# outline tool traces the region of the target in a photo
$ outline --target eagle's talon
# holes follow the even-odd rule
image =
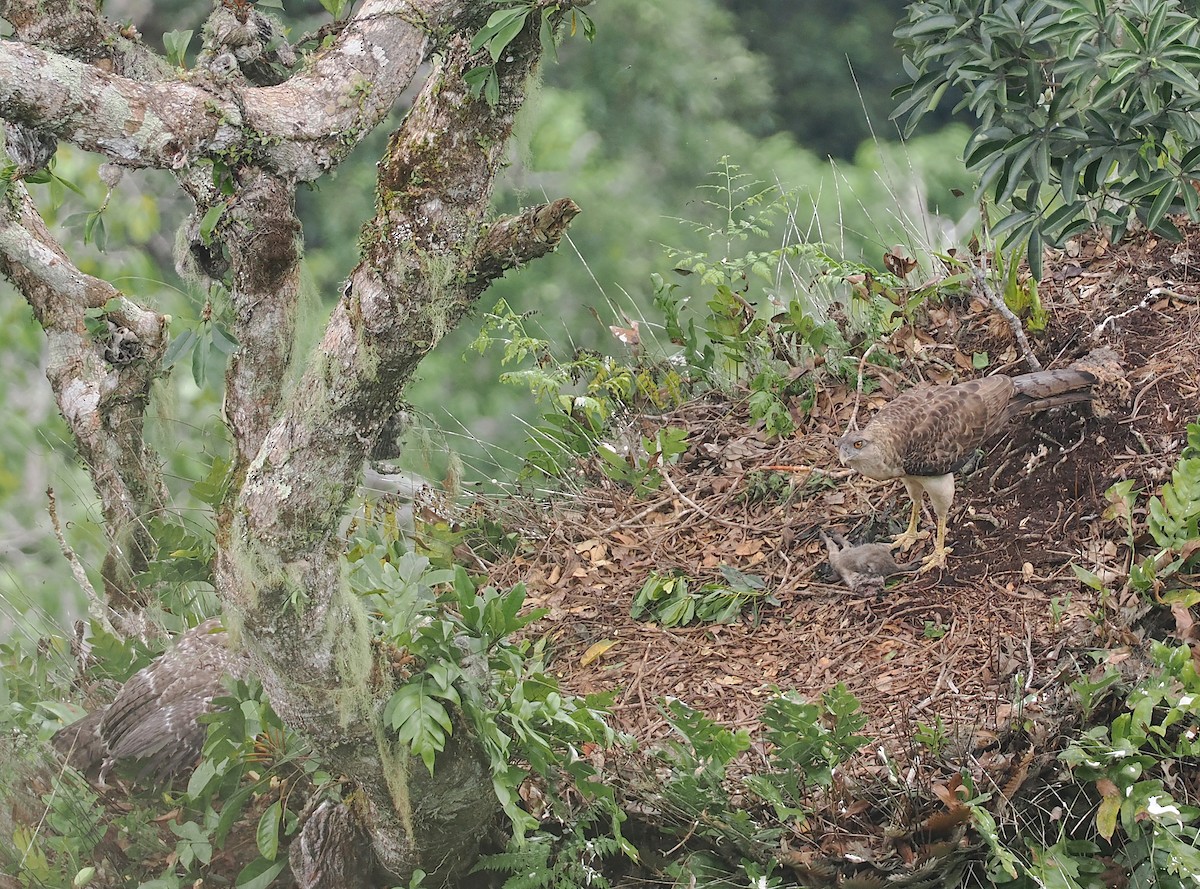
[[[901,552],[905,552],[911,548],[920,540],[929,538],[928,532],[905,531],[898,535],[889,546],[890,549],[897,549]]]
[[[935,568],[944,569],[946,564],[946,556],[954,550],[949,547],[944,547],[936,550],[931,554],[923,559],[918,573],[923,574]]]

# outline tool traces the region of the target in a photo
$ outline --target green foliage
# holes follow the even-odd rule
[[[186,67],[186,53],[195,31],[191,29],[176,29],[163,34],[163,44],[169,61],[174,65],[181,68]]]
[[[59,774],[38,776],[37,784],[50,786],[41,797],[42,811],[38,824],[11,824],[11,833],[0,840],[0,872],[15,878],[14,886],[58,886],[81,885],[77,880],[86,879],[89,872],[94,873],[98,849],[108,830],[128,838],[128,829],[135,826],[122,818],[112,819],[107,815],[97,795],[80,776],[69,769]],[[31,784],[29,770],[34,750],[5,750],[4,762],[0,762],[0,776],[9,792],[23,790]],[[139,840],[150,832],[142,825]]]
[[[352,586],[380,619],[383,643],[403,651],[409,673],[384,706],[384,724],[434,773],[437,757],[459,725],[455,713],[461,713],[491,760],[493,791],[511,821],[518,845],[538,823],[520,804],[517,790],[532,772],[551,785],[567,777],[585,797],[612,799],[612,791],[597,782],[594,767],[569,753],[585,744],[609,745],[615,737],[603,719],[610,696],[577,697],[560,692],[557,681],[545,671],[545,641],[513,641],[510,637],[544,614],[544,609],[523,610],[526,593],[521,584],[504,593],[490,587],[480,589],[461,566],[449,572],[433,569],[395,543],[387,544],[360,539],[350,554]],[[528,770],[513,763],[517,758],[528,764]]]
[[[270,707],[257,682],[232,682],[228,696],[216,699],[218,710],[201,719],[210,724],[201,760],[184,788],[177,785],[152,793],[135,793],[113,809],[74,770],[54,767],[50,791],[42,798],[46,811],[36,823],[18,827],[14,841],[21,861],[14,863],[6,860],[6,844],[0,841],[0,870],[10,865],[30,885],[67,885],[90,868],[146,879],[157,874],[154,885],[177,886],[202,880],[228,841],[255,824],[260,856],[242,875],[280,871],[286,862],[279,854],[280,842],[298,828],[297,813],[311,794],[324,792],[333,784],[302,740],[286,727]],[[93,686],[123,681],[148,663],[153,654],[137,639],[120,641],[94,624],[89,630],[90,647],[87,672],[80,677],[66,639],[56,634],[22,645],[14,641],[0,646],[0,726],[10,739],[24,739],[31,757],[0,756],[0,778],[11,791],[21,786],[7,770],[26,766],[44,771],[47,753],[43,743],[56,729],[82,715],[77,706],[59,703],[76,695],[80,682]],[[163,802],[172,817],[162,820]]]
[[[524,843],[511,842],[505,852],[482,857],[472,872],[488,871],[511,874],[503,884],[503,889],[574,889],[585,886],[608,889],[612,884],[600,869],[606,860],[623,855],[630,856],[633,849],[617,836],[604,832],[608,825],[601,823],[601,819],[613,817],[614,809],[610,801],[600,799],[594,804],[574,813],[559,835],[540,829]]]
[[[913,735],[913,740],[927,749],[932,756],[939,757],[946,748],[949,740],[945,723],[941,716],[937,715],[932,724],[918,722]]]
[[[350,5],[350,0],[320,0],[321,6],[332,16],[336,19],[340,19],[345,11]]]
[[[773,807],[778,819],[807,818],[806,801],[813,787],[828,788],[833,784],[833,769],[847,760],[871,739],[855,733],[866,725],[867,717],[860,711],[858,701],[840,684],[822,694],[821,706],[804,701],[792,693],[784,693],[769,701],[763,712],[764,739],[773,746],[769,769],[744,779],[747,786]]]
[[[867,723],[856,700],[841,684],[822,695],[820,703],[810,703],[790,692],[777,693],[765,706],[760,737],[755,738],[746,729],[730,730],[676,700],[667,703],[666,716],[677,738],[668,742],[658,755],[670,769],[665,780],[646,790],[675,824],[719,848],[737,849],[743,857],[738,873],[756,876],[752,885],[777,885],[777,878],[769,877],[777,859],[780,837],[794,832],[796,819],[802,825],[819,802],[822,789],[831,787],[834,770],[870,740],[855,733]],[[694,853],[678,861],[670,870],[680,884],[715,885],[731,876],[729,865],[710,856]],[[732,781],[728,778],[730,764],[752,747],[764,751],[765,761],[753,773]],[[746,808],[749,800],[762,800],[775,814],[774,820]]]
[[[198,324],[185,326],[181,321],[181,329],[168,346],[163,357],[163,370],[169,369],[190,354],[192,378],[198,388],[203,388],[215,372],[215,379],[222,378],[225,361],[237,351],[238,343],[222,322],[214,319],[211,304],[206,304]]]
[[[749,239],[765,240],[778,220],[789,216],[793,195],[754,180],[725,158],[713,176],[704,205],[722,215],[721,223],[691,222],[687,227],[722,248],[714,257],[704,250],[666,248],[683,283],[667,283],[661,275],[652,275],[654,307],[661,317],[664,341],[653,333],[657,326],[609,329],[631,346],[626,360],[578,348],[568,359],[559,355],[552,340],[531,334],[528,314],[518,314],[503,300],[488,314],[473,347],[478,351],[501,347],[503,363],[526,365],[501,375],[502,382],[526,386],[540,404],[552,407],[530,431],[525,472],[567,478],[583,459],[596,454],[600,471],[609,478],[630,484],[641,497],[661,483],[659,470],[682,446],[657,435],[654,442],[642,439],[642,453],[624,454],[603,439],[612,420],[630,411],[661,410],[710,389],[747,394],[750,416],[771,435],[786,436],[795,431],[795,415],[811,409],[820,373],[849,376],[857,365],[838,325],[826,315],[837,301],[848,303],[849,327],[870,342],[912,317],[920,303],[938,291],[930,287],[907,299],[902,278],[855,263],[836,261],[819,245],[788,244],[761,250],[748,245]],[[807,282],[802,292],[784,291],[780,284],[783,275]],[[968,278],[963,273],[938,286],[950,289]]]
[[[994,274],[1000,285],[1001,294],[1006,305],[1016,316],[1024,321],[1029,330],[1036,333],[1045,330],[1049,317],[1039,297],[1037,282],[1041,275],[1041,251],[1039,250],[1035,265],[1031,257],[1031,266],[1032,276],[1021,282],[1019,275],[1019,257],[1014,250],[1006,255],[1003,251],[995,251],[994,256],[995,267]]]
[[[1200,723],[1200,679],[1189,647],[1171,646],[1155,642],[1150,648],[1156,671],[1127,693],[1120,712],[1109,724],[1096,726],[1074,740],[1060,756],[1076,781],[1093,785],[1100,800],[1094,814],[1095,831],[1106,841],[1119,842],[1117,859],[1132,872],[1135,885],[1150,885],[1165,879],[1168,885],[1200,880],[1199,830],[1200,810],[1177,797],[1167,786],[1176,787],[1173,776],[1179,768],[1188,768],[1200,751],[1197,728]],[[1115,669],[1105,678],[1108,686],[1115,687]]]
[[[735,623],[749,607],[756,623],[761,605],[779,605],[778,600],[766,590],[762,579],[723,564],[720,569],[724,582],[707,581],[692,591],[686,576],[677,571],[666,576],[653,571],[632,603],[631,616],[637,620],[645,614],[665,627],[682,626],[697,620],[708,623]]]
[[[482,95],[491,107],[499,102],[499,78],[496,66],[509,46],[525,27],[529,18],[536,10],[537,4],[527,1],[500,9],[492,13],[484,27],[474,35],[471,46],[473,53],[485,49],[492,60],[489,64],[477,66],[467,71],[464,76],[474,98]],[[543,57],[557,59],[556,38],[555,33],[561,13],[552,4],[541,8],[539,35]],[[580,27],[589,41],[595,38],[595,27],[590,17],[581,10],[572,8],[568,13],[569,33],[573,36]]]
[[[1200,458],[1200,422],[1187,426],[1188,443],[1172,473],[1172,480],[1163,486],[1161,497],[1151,497],[1148,504],[1148,529],[1156,544],[1164,550],[1179,552],[1190,541],[1200,539]],[[1176,570],[1183,565],[1183,559],[1176,559],[1170,570]]]
[[[677,463],[687,447],[687,433],[684,428],[668,427],[659,430],[653,440],[641,437],[642,454],[632,453],[624,457],[606,442],[600,442],[595,449],[600,459],[600,468],[604,475],[610,479],[629,484],[637,497],[644,497],[658,489],[664,480],[658,467]]]
[[[1111,227],[1115,241],[1122,235],[1136,214],[1151,229],[1177,239],[1178,233],[1166,214],[1185,211],[1195,219],[1200,211],[1200,197],[1192,184],[1200,175],[1200,126],[1192,112],[1200,98],[1200,33],[1194,13],[1177,0],[1006,0],[924,0],[909,4],[908,21],[894,32],[906,51],[905,68],[913,82],[894,93],[901,100],[893,116],[907,118],[906,133],[953,87],[964,95],[958,107],[969,109],[980,122],[965,147],[965,164],[980,175],[979,195],[988,194],[1008,212],[991,230],[1006,245],[1026,243],[1031,268],[1039,268],[1043,241],[1056,245],[1094,223]]]
[[[201,761],[190,777],[181,801],[186,808],[171,830],[181,839],[176,851],[185,867],[183,846],[194,851],[220,849],[238,824],[248,819],[257,824],[253,832],[260,857],[245,865],[236,884],[243,885],[255,877],[265,886],[287,863],[280,855],[280,841],[294,834],[299,826],[298,812],[309,795],[323,793],[332,788],[333,781],[313,756],[308,745],[275,715],[256,680],[231,682],[229,696],[216,699],[217,711],[201,719],[210,725]]]
[[[1200,560],[1200,464],[1200,422],[1187,426],[1187,443],[1172,473],[1171,481],[1164,484],[1160,496],[1150,496],[1146,506],[1147,520],[1146,529],[1158,550],[1139,556],[1137,549],[1137,528],[1134,522],[1138,497],[1131,479],[1110,486],[1106,493],[1109,504],[1103,516],[1124,523],[1129,551],[1128,586],[1143,595],[1157,590],[1165,579]],[[1079,566],[1073,566],[1076,574],[1084,584],[1096,590],[1103,590],[1104,586],[1098,575]]]
[[[680,320],[685,298],[655,279],[655,304],[664,314],[666,335],[673,344],[684,347],[681,358],[692,371],[710,385],[726,386],[760,376],[772,357],[798,366],[804,356],[845,350],[834,324],[816,320],[820,298],[816,293],[798,294],[787,300],[781,313],[776,302],[758,308],[752,298],[751,283],[773,295],[784,263],[804,259],[820,263],[825,258],[820,248],[790,242],[768,250],[743,249],[742,245],[752,237],[763,239],[790,210],[796,196],[758,181],[724,156],[711,176],[716,180],[700,188],[709,193],[703,203],[723,216],[720,225],[697,221],[684,223],[709,242],[717,242],[721,250],[715,258],[709,251],[667,247],[667,256],[675,265],[675,272],[686,277],[697,275],[701,284],[714,288],[704,303],[707,313],[700,323],[701,339],[692,321],[685,330]],[[756,392],[775,380],[768,374]],[[764,416],[770,411],[759,402]]]
[[[487,316],[472,348],[481,353],[500,346],[503,365],[531,362],[533,366],[503,373],[500,382],[527,387],[538,403],[550,409],[530,431],[525,472],[562,478],[578,459],[599,452],[602,471],[610,478],[632,484],[641,496],[662,483],[656,468],[664,462],[675,463],[686,448],[686,433],[677,429],[661,429],[653,441],[642,439],[644,455],[621,456],[611,446],[596,451],[609,421],[622,408],[660,408],[678,403],[682,396],[682,379],[672,367],[663,364],[629,363],[588,350],[579,350],[568,360],[556,356],[553,342],[530,334],[527,315],[518,315],[502,299]]]

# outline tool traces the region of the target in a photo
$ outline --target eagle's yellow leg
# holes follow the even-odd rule
[[[938,514],[936,536],[934,550],[929,556],[922,560],[920,573],[924,573],[935,568],[944,568],[946,563],[946,556],[953,550],[945,546],[945,541],[947,526],[947,516]]]
[[[918,488],[916,497],[912,497],[912,503],[909,523],[907,529],[895,538],[890,548],[897,548],[902,552],[906,551],[916,543],[920,536],[917,530],[921,509],[921,492]],[[910,498],[913,493],[910,489]]]

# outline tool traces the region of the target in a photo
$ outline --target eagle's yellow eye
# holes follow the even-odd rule
[[[861,450],[865,443],[863,440],[857,440],[853,442],[853,447],[857,450]]]

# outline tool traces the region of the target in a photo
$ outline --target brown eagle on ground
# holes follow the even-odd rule
[[[1094,399],[1097,386],[1128,392],[1119,360],[1111,349],[1099,349],[1064,369],[1039,371],[1015,376],[998,375],[951,385],[922,386],[904,392],[882,408],[862,430],[850,430],[838,442],[839,459],[869,478],[884,480],[900,478],[912,501],[909,526],[892,544],[905,551],[916,541],[922,494],[928,493],[938,520],[934,551],[922,561],[922,571],[944,566],[949,551],[945,545],[947,519],[955,490],[953,475],[983,443],[1016,416],[1070,403]]]

